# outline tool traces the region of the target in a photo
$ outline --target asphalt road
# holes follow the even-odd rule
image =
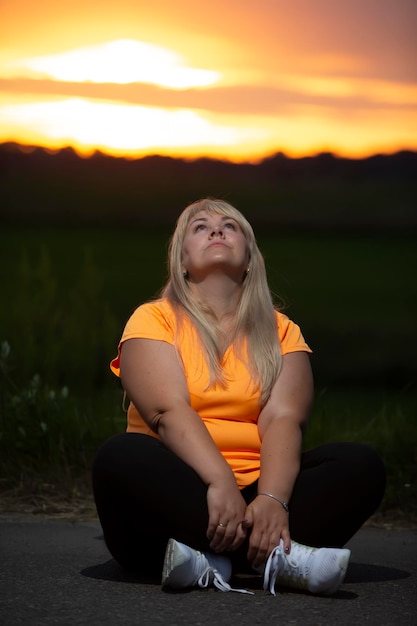
[[[127,576],[111,558],[102,539],[99,523],[70,522],[7,517],[0,518],[0,626],[37,625],[94,626],[175,625],[247,626],[276,624],[282,626],[327,626],[340,625],[417,626],[417,530],[390,530],[365,526],[351,541],[352,557],[345,582],[337,594],[330,598],[289,591],[279,592],[275,598],[262,590],[258,579],[247,579],[242,583],[256,592],[254,596],[220,592],[213,589],[174,593],[162,592],[158,581],[136,579]]]

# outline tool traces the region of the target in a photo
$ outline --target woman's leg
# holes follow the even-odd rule
[[[93,485],[96,504],[106,543],[111,554],[121,565],[135,572],[160,576],[166,544],[170,537],[204,551],[210,550],[206,535],[208,516],[205,485],[194,471],[155,438],[133,433],[123,433],[108,440],[98,452],[93,467]],[[360,444],[336,443],[321,446],[303,454],[300,471],[290,503],[290,529],[292,538],[298,542],[313,546],[342,547],[376,510],[382,499],[385,488],[385,471],[382,461],[371,448]],[[247,542],[238,551],[229,554],[234,564],[235,571],[245,571],[249,567],[246,560]],[[241,491],[248,504],[256,495],[257,482]]]
[[[195,472],[154,437],[134,433],[123,433],[110,438],[98,451],[93,466],[93,489],[98,513],[107,547],[114,558],[124,567],[137,573],[160,576],[167,540],[172,537],[195,548],[208,550],[208,542],[206,536],[208,517],[206,494],[207,488]]]
[[[290,504],[290,527],[291,537],[300,543],[312,546],[342,547],[377,509],[384,495],[386,480],[385,469],[382,461],[372,448],[365,445],[353,443],[333,443],[320,446],[303,454],[300,472],[295,484]]]

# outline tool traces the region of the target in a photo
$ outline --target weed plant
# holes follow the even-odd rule
[[[0,348],[0,485],[4,489],[19,489],[37,491],[41,486],[54,484],[66,492],[70,491],[89,474],[93,455],[101,442],[116,432],[123,430],[125,424],[118,423],[116,417],[118,412],[118,393],[113,394],[114,406],[111,406],[112,394],[107,392],[104,397],[95,398],[94,405],[88,399],[72,395],[68,387],[54,388],[43,381],[39,374],[33,375],[26,386],[20,386],[12,379],[10,361],[11,349],[7,341],[2,341]]]

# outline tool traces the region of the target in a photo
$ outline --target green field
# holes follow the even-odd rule
[[[106,384],[108,359],[112,356],[126,318],[136,305],[157,294],[166,277],[166,249],[169,231],[89,227],[79,228],[3,228],[1,233],[0,260],[0,280],[2,295],[0,311],[0,339],[9,341],[18,363],[17,377],[25,379],[36,371],[54,384],[61,382],[77,389],[85,385],[88,390],[95,381],[86,372],[95,372],[96,383]],[[258,235],[259,244],[264,254],[272,289],[284,302],[286,312],[300,324],[314,352],[313,362],[318,384],[392,387],[403,389],[416,383],[417,364],[414,353],[417,324],[417,287],[413,277],[417,262],[417,247],[413,238],[318,236],[280,237],[278,233]]]
[[[71,481],[88,469],[94,450],[107,435],[124,428],[124,417],[120,405],[120,387],[107,368],[128,315],[138,304],[156,295],[166,277],[166,248],[169,232],[164,229],[95,227],[3,227],[0,234],[0,342],[5,342],[0,359],[0,468],[3,485],[9,488],[46,475]],[[314,352],[312,360],[316,381],[316,403],[305,445],[340,439],[363,440],[377,447],[386,459],[390,480],[385,507],[399,506],[406,510],[416,508],[417,410],[417,366],[415,356],[417,297],[414,275],[417,264],[417,248],[413,237],[317,235],[284,236],[272,231],[258,233],[258,241],[265,258],[272,289],[284,301],[287,314],[299,323]]]

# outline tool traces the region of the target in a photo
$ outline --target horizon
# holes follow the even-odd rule
[[[383,158],[390,158],[402,154],[417,155],[417,149],[402,149],[384,152],[376,152],[357,157],[357,156],[342,155],[328,150],[309,154],[291,155],[280,150],[267,154],[261,158],[235,161],[235,160],[203,154],[189,157],[185,156],[176,156],[168,154],[160,154],[156,152],[152,152],[135,156],[128,154],[115,154],[98,149],[86,154],[77,150],[77,148],[69,144],[57,148],[33,144],[25,144],[14,141],[0,141],[0,150],[4,150],[7,152],[16,151],[24,155],[29,156],[40,150],[49,156],[56,156],[62,153],[71,153],[76,157],[83,161],[93,160],[96,157],[132,161],[153,158],[176,160],[192,163],[199,160],[215,161],[227,165],[261,165],[268,160],[280,157],[284,159],[297,161],[298,160],[319,158],[325,156],[333,159],[359,162],[380,157]]]

